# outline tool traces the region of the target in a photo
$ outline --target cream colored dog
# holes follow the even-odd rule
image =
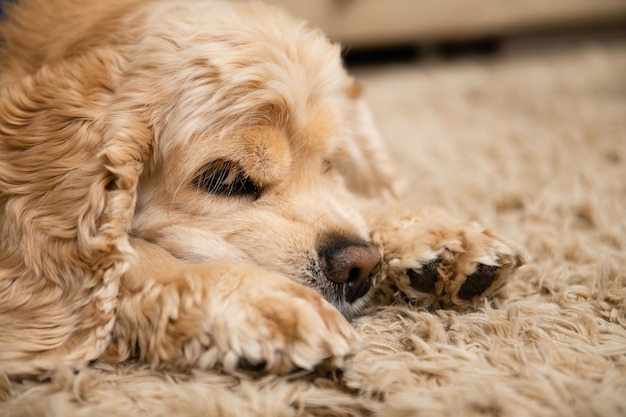
[[[101,356],[109,360],[136,358],[158,366],[180,368],[222,366],[229,371],[244,363],[263,366],[274,372],[286,372],[296,367],[310,369],[324,359],[340,359],[356,348],[359,338],[346,319],[358,313],[372,299],[372,288],[383,279],[413,296],[426,295],[439,306],[468,306],[494,291],[522,261],[518,254],[499,238],[474,224],[459,224],[434,209],[394,209],[390,202],[397,194],[394,176],[358,89],[341,64],[340,49],[320,33],[262,4],[239,5],[196,0],[121,0],[96,2],[63,0],[21,0],[4,10],[0,136],[0,368],[10,374],[40,373],[62,364],[78,367]]]

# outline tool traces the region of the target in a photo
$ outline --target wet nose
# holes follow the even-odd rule
[[[336,283],[343,284],[346,286],[346,297],[348,302],[353,302],[367,293],[372,285],[373,276],[379,271],[381,262],[381,257],[376,247],[367,243],[355,243],[343,242],[343,244],[335,244],[320,251],[320,258],[322,269],[328,279]]]

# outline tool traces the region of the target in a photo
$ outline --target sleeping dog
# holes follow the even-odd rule
[[[523,262],[518,252],[502,239],[475,223],[460,223],[434,208],[406,207],[397,202],[400,188],[359,88],[342,65],[339,46],[328,41],[323,34],[269,6],[192,0],[111,0],[104,2],[61,0],[23,0],[6,6],[0,32],[2,36],[0,143],[0,368],[10,374],[38,374],[61,364],[78,367],[101,357],[114,362],[134,358],[157,366],[180,369],[220,366],[229,371],[246,362],[277,373],[312,368],[322,360],[339,360],[358,347],[359,337],[348,321],[370,302],[376,286],[395,284],[442,307],[469,307],[501,286],[511,272]]]

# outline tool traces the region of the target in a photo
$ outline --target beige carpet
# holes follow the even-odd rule
[[[409,180],[409,198],[420,203],[441,205],[461,218],[481,221],[524,246],[531,261],[518,272],[496,299],[472,312],[429,311],[408,305],[400,295],[394,305],[354,322],[368,344],[340,370],[278,377],[225,376],[216,371],[166,375],[135,365],[114,368],[100,363],[77,374],[62,369],[48,381],[11,382],[0,375],[0,415],[93,416],[313,416],[519,416],[618,417],[626,414],[626,41],[609,45],[587,44],[577,47],[509,52],[496,59],[358,69],[357,73],[402,172]]]

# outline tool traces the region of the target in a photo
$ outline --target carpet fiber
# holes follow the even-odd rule
[[[607,44],[585,44],[531,52],[520,49],[491,58],[359,68],[355,69],[401,174],[407,178],[407,199],[419,204],[441,205],[462,220],[479,220],[523,247],[529,262],[514,275],[504,290],[472,312],[430,311],[396,294],[393,306],[381,308],[353,323],[365,337],[365,346],[340,368],[280,377],[257,375],[228,376],[217,371],[197,371],[190,374],[161,373],[133,363],[115,367],[101,362],[77,373],[62,369],[42,381],[11,381],[0,374],[0,416],[319,416],[523,416],[616,417],[626,415],[626,42]]]

